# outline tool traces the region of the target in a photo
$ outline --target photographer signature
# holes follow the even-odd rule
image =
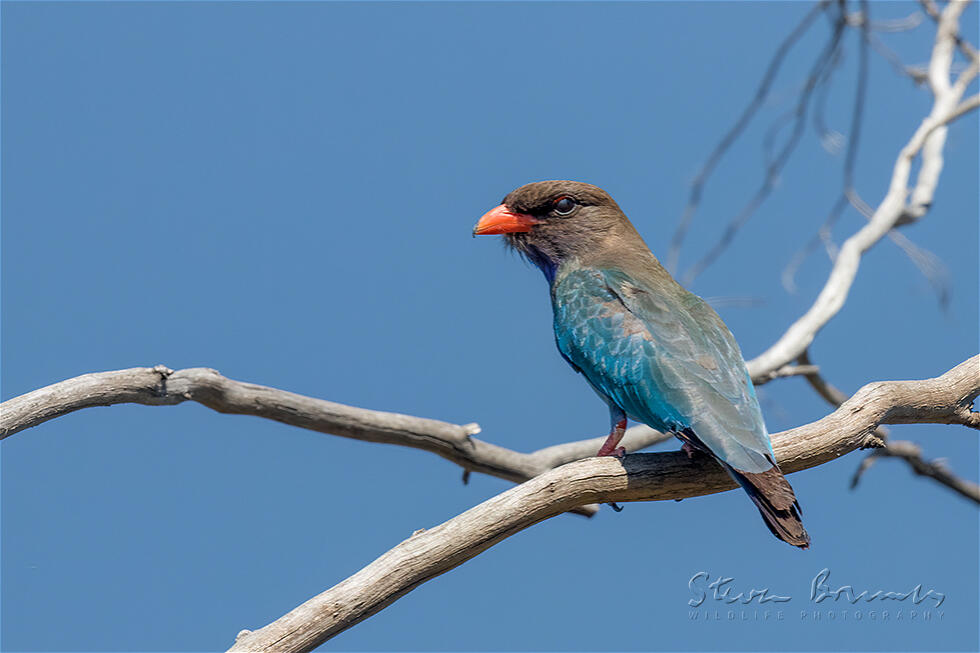
[[[892,600],[901,602],[911,598],[913,604],[918,605],[927,599],[932,600],[937,608],[945,601],[945,594],[929,589],[923,592],[921,583],[906,592],[901,592],[878,590],[873,591],[865,589],[857,592],[852,585],[843,585],[833,589],[829,584],[830,570],[826,567],[815,575],[810,585],[810,602],[820,603],[829,599],[835,602],[842,600],[854,605],[860,601],[866,602]],[[693,607],[698,607],[708,598],[728,604],[748,604],[755,601],[761,605],[769,602],[782,603],[790,601],[792,596],[771,593],[769,588],[751,588],[746,591],[736,591],[733,584],[734,578],[720,576],[712,581],[708,572],[700,571],[693,575],[687,584],[693,596],[687,603]]]

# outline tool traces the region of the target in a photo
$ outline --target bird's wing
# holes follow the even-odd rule
[[[656,428],[679,431],[691,429],[700,441],[723,461],[742,471],[756,473],[772,468],[772,450],[753,387],[736,342],[715,312],[701,299],[685,291],[671,295],[644,288],[620,271],[583,268],[569,272],[554,286],[555,332],[559,350],[592,384],[635,419]]]

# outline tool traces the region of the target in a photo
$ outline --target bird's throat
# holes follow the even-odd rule
[[[527,259],[536,265],[542,272],[546,278],[549,284],[553,284],[560,262],[533,244],[527,243],[522,249]]]

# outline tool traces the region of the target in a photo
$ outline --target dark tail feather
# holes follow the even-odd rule
[[[726,464],[722,463],[726,470],[746,492],[755,504],[769,529],[776,537],[794,546],[804,549],[808,549],[810,538],[802,523],[800,516],[802,512],[790,485],[776,465],[762,473],[749,473],[736,470]]]

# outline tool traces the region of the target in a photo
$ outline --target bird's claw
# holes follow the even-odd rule
[[[599,457],[609,456],[613,456],[619,459],[623,459],[625,457],[626,453],[625,447],[619,446],[614,449],[608,450],[604,447],[596,454]]]

